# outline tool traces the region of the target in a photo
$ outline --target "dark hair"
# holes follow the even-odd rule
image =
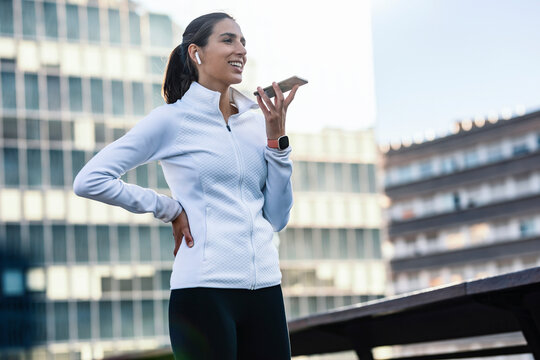
[[[207,45],[209,36],[211,35],[215,24],[224,19],[228,19],[235,20],[230,15],[220,12],[206,14],[199,17],[190,22],[183,34],[182,43],[175,48],[171,53],[169,57],[164,76],[162,91],[162,96],[168,104],[174,103],[184,95],[188,90],[193,81],[198,81],[198,73],[196,68],[189,56],[187,47],[191,44],[195,44],[201,48]]]

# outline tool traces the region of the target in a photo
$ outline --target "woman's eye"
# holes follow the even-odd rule
[[[230,43],[233,41],[230,39],[225,39],[224,42],[228,42]]]

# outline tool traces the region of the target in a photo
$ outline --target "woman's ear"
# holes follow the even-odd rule
[[[194,44],[190,44],[188,47],[188,53],[190,58],[194,63],[201,64],[200,59],[200,53],[199,55],[200,49]]]

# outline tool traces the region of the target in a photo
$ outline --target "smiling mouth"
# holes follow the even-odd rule
[[[228,63],[233,66],[237,68],[242,69],[243,65],[242,62],[236,61],[229,61]]]

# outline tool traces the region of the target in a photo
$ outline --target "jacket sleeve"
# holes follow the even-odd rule
[[[140,165],[167,157],[173,146],[176,132],[171,130],[172,124],[171,118],[167,114],[166,104],[153,110],[122,137],[105,147],[90,160],[80,171],[74,180],[73,187],[75,193],[80,196],[113,205],[119,206],[133,213],[143,213],[152,212],[155,217],[165,222],[169,222],[175,219],[182,211],[182,206],[178,201],[153,190],[124,182],[119,178],[126,172]]]
[[[271,223],[273,230],[277,232],[282,230],[287,224],[290,216],[290,211],[293,204],[293,199],[291,179],[292,171],[292,161],[288,158],[291,151],[291,146],[284,150],[272,149],[267,146],[265,149],[265,158],[267,162],[268,173],[264,190],[264,200],[263,213],[265,218]]]

